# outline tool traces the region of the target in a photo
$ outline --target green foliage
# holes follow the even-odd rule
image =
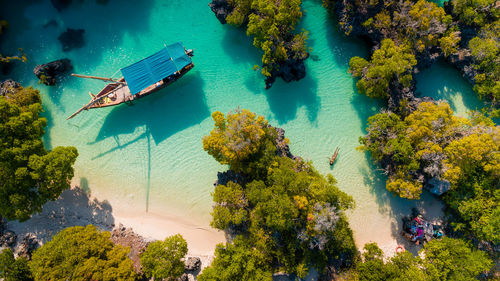
[[[57,147],[48,153],[44,147],[41,139],[44,133],[43,128],[46,124],[46,120],[38,116],[42,110],[38,91],[30,87],[30,88],[13,89],[13,94],[0,98],[0,208],[0,214],[8,219],[27,220],[33,213],[41,211],[42,206],[49,200],[55,200],[63,190],[69,187],[69,182],[73,176],[73,165],[78,155],[76,148],[72,147]]]
[[[460,18],[460,20],[469,25],[482,26],[486,24],[490,18],[498,19],[500,16],[500,12],[496,4],[496,0],[453,0],[451,1],[453,8],[453,13]]]
[[[383,281],[388,280],[393,281],[434,280],[438,281],[453,280],[477,280],[476,277],[481,273],[489,270],[492,266],[492,262],[483,252],[471,249],[468,245],[461,240],[444,237],[442,240],[433,240],[425,245],[421,251],[419,256],[414,256],[409,252],[406,251],[398,254],[384,262],[383,254],[380,248],[374,243],[365,245],[364,261],[357,263],[358,277],[360,281]]]
[[[263,66],[262,73],[266,76],[271,76],[271,72],[279,67],[280,63],[292,58],[295,59],[305,59],[308,55],[308,50],[306,45],[307,37],[307,30],[298,34],[293,33],[295,26],[302,16],[301,7],[301,0],[231,0],[227,2],[235,9],[226,18],[228,23],[236,26],[247,25],[247,35],[254,37],[253,44],[264,52],[262,59]]]
[[[439,40],[439,45],[441,49],[446,57],[457,52],[457,46],[461,39],[458,31],[454,31],[456,32],[450,32],[445,36],[441,37]]]
[[[471,134],[460,139],[452,141],[445,151],[447,158],[444,163],[447,170],[443,176],[452,183],[453,191],[445,196],[445,201],[453,210],[459,214],[461,219],[466,223],[477,238],[482,239],[496,243],[500,243],[500,221],[499,217],[500,211],[500,142],[500,127],[479,125]]]
[[[173,236],[168,237],[163,241],[156,241],[149,244],[145,252],[142,253],[140,257],[142,267],[144,274],[148,277],[152,277],[155,279],[164,279],[173,280],[183,274],[185,265],[182,259],[188,252],[187,243],[181,235],[178,234]]]
[[[14,255],[10,248],[8,248],[3,250],[0,254],[0,277],[5,281],[29,281],[33,280],[33,278],[28,265],[28,261],[24,257],[20,257],[15,260]]]
[[[447,30],[452,20],[451,16],[446,14],[443,8],[438,6],[437,4],[426,0],[418,0],[415,4],[411,1],[406,1],[401,4],[401,7],[394,12],[394,20],[396,23],[399,35],[399,41],[403,42],[407,40],[411,42],[414,49],[420,52],[424,51],[426,48],[438,45],[438,40]],[[454,43],[451,47],[455,47],[459,40],[457,41],[450,41],[447,43]]]
[[[387,98],[391,81],[396,80],[407,88],[412,80],[411,71],[416,64],[416,60],[410,49],[404,45],[398,46],[390,39],[384,39],[381,44],[381,48],[377,50],[373,53],[371,61],[367,61],[358,57],[351,58],[349,72],[355,77],[360,78],[356,85],[359,92],[365,94],[370,97],[383,98]]]
[[[79,226],[67,228],[60,232],[50,241],[34,252],[30,266],[35,280],[104,280],[135,280],[137,276],[133,269],[132,262],[127,256],[129,249],[116,245],[111,242],[109,232],[99,232],[92,224],[85,227]]]
[[[198,281],[231,281],[235,280],[254,281],[272,281],[272,273],[271,260],[263,253],[257,249],[251,247],[247,244],[246,239],[241,236],[237,236],[233,241],[233,243],[227,243],[226,245],[218,244],[215,253],[215,258],[210,267],[206,268],[198,277]]]
[[[489,270],[493,264],[484,252],[473,249],[462,240],[445,237],[440,240],[433,240],[426,244],[423,250],[422,250],[425,255],[425,259],[423,261],[423,267],[425,268],[426,274],[433,276],[433,280],[477,280],[477,276],[481,273]]]
[[[497,230],[500,226],[500,194],[499,190],[500,172],[500,128],[485,116],[477,112],[472,114],[471,120],[454,116],[447,103],[421,103],[417,109],[403,120],[394,113],[381,113],[368,118],[368,134],[360,139],[361,149],[370,152],[374,160],[384,164],[388,175],[386,186],[388,190],[408,199],[419,199],[425,179],[433,178],[449,183],[451,188],[443,197],[450,209],[459,216],[453,224],[457,230],[470,233],[479,239],[499,243],[500,235]]]
[[[397,115],[391,112],[377,114],[369,118],[368,122],[367,135],[360,140],[362,150],[370,151],[374,160],[383,163],[391,162],[386,188],[404,198],[413,199],[419,199],[423,187],[421,179],[424,175],[428,178],[444,176],[444,171],[441,161],[445,156],[443,150],[451,140],[460,136],[466,126],[470,126],[470,122],[465,119],[453,116],[453,112],[447,103],[435,103],[424,102],[412,113],[403,120]]]
[[[234,227],[245,223],[249,220],[247,208],[248,208],[248,200],[245,196],[243,188],[239,185],[233,182],[228,182],[227,186],[223,185],[217,185],[213,194],[212,193],[213,199],[216,204],[213,209],[212,214],[213,220],[211,223],[212,227],[220,229],[226,229],[230,227]]]
[[[495,22],[484,26],[480,31],[479,36],[475,37],[469,41],[469,48],[474,59],[474,66],[478,73],[474,78],[475,82],[474,90],[478,93],[481,98],[485,98],[488,100],[493,101],[494,106],[497,105],[500,100],[500,40],[498,34],[500,34],[500,19]]]
[[[232,170],[249,174],[255,173],[259,169],[265,169],[265,164],[260,167],[255,166],[260,163],[254,163],[254,159],[259,159],[263,158],[263,154],[273,154],[276,149],[274,146],[274,140],[276,133],[274,129],[269,127],[267,121],[263,116],[259,116],[247,110],[240,110],[238,109],[234,112],[228,112],[226,119],[221,112],[215,112],[211,115],[215,122],[214,128],[210,133],[210,135],[203,138],[203,148],[219,162],[222,164],[229,164]]]
[[[331,175],[327,178],[320,175],[310,164],[298,158],[294,160],[276,155],[275,137],[268,137],[267,146],[261,146],[261,151],[250,158],[241,158],[237,161],[244,161],[246,166],[254,167],[245,176],[250,179],[247,184],[241,185],[231,182],[226,185],[217,186],[213,194],[215,203],[211,225],[222,230],[228,230],[239,237],[233,243],[218,247],[218,255],[211,268],[204,271],[205,280],[254,280],[261,278],[270,278],[270,272],[283,271],[296,274],[301,278],[306,275],[310,264],[320,269],[324,267],[329,257],[345,256],[353,260],[356,255],[356,249],[350,228],[343,212],[354,205],[352,198],[338,189],[335,180]],[[244,126],[235,126],[236,130],[224,136],[234,135],[245,136],[247,131]],[[267,131],[264,136],[273,134],[274,128],[266,126]],[[246,143],[252,143],[252,135],[240,140]],[[229,168],[241,167],[241,163],[234,161]],[[245,255],[252,257],[248,259],[239,258]],[[233,259],[236,264],[230,264]],[[212,130],[210,137],[215,134]]]

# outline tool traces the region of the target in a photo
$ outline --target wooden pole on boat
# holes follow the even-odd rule
[[[124,84],[124,82],[120,82],[114,79],[110,78],[100,77],[96,76],[92,76],[76,74],[71,74],[71,76],[82,78],[97,79],[97,80],[108,81],[113,82],[120,83]]]
[[[82,107],[66,119],[67,120],[71,119],[72,118],[81,112],[81,111],[86,110],[91,106],[97,102],[108,96],[116,91],[116,89],[104,95],[97,98],[93,95],[93,97],[91,101],[87,104]]]

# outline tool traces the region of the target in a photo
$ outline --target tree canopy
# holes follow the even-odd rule
[[[412,79],[411,71],[417,63],[415,57],[411,52],[410,48],[404,45],[397,46],[391,39],[386,39],[382,41],[380,49],[374,52],[370,61],[364,59],[359,57],[352,57],[349,63],[349,72],[355,77],[360,78],[356,85],[359,92],[365,94],[370,97],[383,98],[387,98],[390,84],[394,80],[400,82],[403,86],[408,87]]]
[[[41,101],[37,90],[29,87],[12,89],[14,94],[0,97],[0,214],[8,219],[27,220],[34,212],[40,212],[43,205],[48,201],[57,199],[62,191],[69,187],[69,182],[73,176],[73,165],[78,155],[76,148],[72,147],[57,147],[50,151],[46,150],[41,139],[44,133],[45,119],[39,116],[42,110]]]
[[[177,234],[166,238],[164,241],[155,241],[149,244],[146,250],[141,254],[140,258],[143,272],[149,278],[153,277],[156,280],[164,279],[173,280],[183,274],[185,265],[182,259],[188,252],[187,243],[181,235]]]
[[[32,281],[33,279],[30,269],[28,265],[28,261],[23,257],[14,258],[14,254],[10,248],[8,248],[3,250],[0,254],[0,277],[5,281]]]
[[[129,249],[113,244],[110,239],[110,233],[105,231],[101,232],[91,225],[85,227],[79,226],[66,228],[53,237],[53,239],[34,252],[30,266],[32,272],[35,280],[70,280],[101,280],[105,281],[120,280],[135,280],[137,276],[133,268],[133,262],[127,256]]]
[[[263,66],[262,73],[266,76],[271,76],[272,71],[279,68],[279,64],[289,59],[304,60],[308,55],[308,50],[306,46],[307,35],[306,31],[296,34],[293,32],[296,25],[303,15],[300,7],[302,0],[231,0],[227,2],[232,6],[232,12],[228,15],[226,19],[229,24],[237,26],[247,25],[247,35],[254,37],[253,44],[264,52],[262,59]]]
[[[370,151],[373,159],[383,165],[388,175],[386,186],[388,190],[408,199],[419,199],[424,184],[436,180],[451,188],[445,193],[443,198],[450,208],[459,215],[460,221],[455,223],[455,229],[471,231],[477,238],[498,243],[500,239],[498,231],[500,224],[498,218],[500,202],[499,184],[500,180],[500,128],[489,119],[481,114],[476,112],[468,119],[455,116],[447,103],[434,103],[424,102],[419,105],[418,109],[402,120],[398,115],[390,112],[376,114],[368,119],[368,135],[359,139],[362,145],[361,149]]]
[[[405,251],[397,254],[393,257],[384,262],[384,256],[382,250],[374,243],[366,244],[363,253],[364,260],[357,264],[357,276],[360,281],[379,281],[390,280],[394,281],[433,280],[445,281],[450,280],[477,280],[477,277],[480,273],[488,271],[492,265],[492,261],[488,258],[484,252],[472,249],[462,240],[444,237],[442,240],[433,240],[426,244],[420,252],[420,256],[414,256],[409,252]]]
[[[249,181],[241,184],[230,181],[226,184],[216,185],[213,195],[215,204],[212,214],[212,226],[222,230],[226,230],[235,235],[234,241],[225,245],[219,245],[216,253],[217,257],[212,266],[204,271],[199,280],[268,280],[273,272],[283,271],[303,277],[307,274],[310,264],[321,270],[330,258],[337,258],[341,256],[348,261],[355,260],[356,248],[344,211],[354,206],[353,199],[338,189],[333,176],[323,177],[308,163],[299,158],[292,159],[284,156],[278,156],[275,137],[276,133],[275,129],[267,125],[267,121],[252,114],[251,120],[259,120],[259,131],[264,127],[263,134],[256,143],[254,136],[246,126],[225,126],[226,130],[224,134],[220,133],[219,119],[215,118],[216,126],[209,136],[219,135],[226,139],[234,135],[242,142],[256,148],[251,157],[240,158],[230,163],[230,170],[242,173]],[[245,109],[231,115],[231,120],[240,120],[250,114]],[[265,139],[266,145],[256,145]],[[243,165],[252,169],[239,169]],[[249,255],[249,259],[243,259],[243,255]],[[237,161],[244,161],[244,165]],[[229,131],[228,127],[235,128]],[[218,144],[223,142],[213,141]]]

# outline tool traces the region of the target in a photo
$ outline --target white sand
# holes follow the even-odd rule
[[[191,220],[170,214],[154,214],[143,211],[139,212],[130,208],[126,203],[122,204],[114,203],[112,207],[107,201],[101,201],[88,195],[81,189],[76,186],[71,189],[64,191],[58,200],[47,203],[44,207],[42,213],[35,215],[29,220],[25,222],[9,222],[7,228],[15,232],[18,236],[19,243],[26,233],[34,233],[43,244],[64,228],[79,225],[83,226],[92,224],[101,229],[109,231],[120,223],[127,227],[131,227],[134,231],[147,239],[156,240],[162,240],[168,236],[179,233],[187,240],[189,250],[188,255],[201,257],[204,261],[203,266],[207,265],[206,261],[210,262],[213,256],[216,245],[225,242],[224,233],[211,228],[208,224],[204,225],[195,223]],[[381,226],[367,224],[365,229],[370,232],[373,227],[380,230],[371,232],[376,234],[367,239],[366,235],[361,235],[365,239],[359,239],[355,233],[357,246],[362,249],[365,243],[375,241],[388,257],[395,254],[396,245],[402,245],[412,253],[417,254],[421,247],[407,241],[400,233],[402,226],[401,216],[410,214],[410,209],[395,214],[382,223],[390,225],[390,231],[380,231]],[[438,200],[427,200],[427,204],[423,202],[416,204],[419,210],[424,211],[424,217],[432,222],[442,216],[442,203]]]
[[[134,231],[148,239],[162,240],[171,235],[179,233],[187,240],[189,250],[188,255],[202,257],[206,260],[213,255],[216,244],[225,242],[224,233],[211,228],[207,225],[197,225],[179,217],[169,216],[161,216],[144,212],[127,213],[127,206],[111,206],[107,201],[99,201],[93,198],[76,186],[71,189],[64,191],[58,200],[45,204],[41,213],[33,216],[30,220],[21,223],[16,221],[9,222],[7,228],[15,232],[18,236],[19,243],[26,233],[34,233],[43,244],[64,228],[79,225],[83,226],[92,224],[101,229],[108,231],[121,223],[127,227],[132,227]]]

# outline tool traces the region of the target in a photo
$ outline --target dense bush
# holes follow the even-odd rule
[[[15,93],[0,97],[0,214],[8,219],[27,220],[33,213],[41,211],[42,206],[48,201],[57,199],[62,191],[69,187],[69,182],[73,176],[73,165],[78,154],[75,147],[56,147],[50,152],[45,149],[42,140],[46,120],[38,115],[42,110],[41,101],[37,90],[30,87],[26,88],[11,89]]]
[[[5,281],[29,281],[33,280],[32,274],[28,265],[28,261],[23,257],[14,258],[14,254],[10,248],[8,248],[3,250],[0,254],[0,277]]]
[[[451,0],[453,8],[453,13],[459,17],[461,21],[468,25],[481,26],[485,25],[490,19],[498,19],[500,16],[500,12],[496,4],[496,0]]]
[[[404,45],[398,46],[390,39],[386,39],[382,41],[381,48],[375,51],[372,56],[371,62],[359,57],[352,57],[349,63],[349,72],[355,77],[360,78],[356,85],[359,92],[365,94],[370,97],[387,98],[391,81],[396,80],[406,87],[410,85],[412,78],[411,71],[417,63],[415,57],[411,52],[410,48]]]
[[[470,120],[454,116],[447,103],[421,103],[416,111],[412,113],[403,120],[397,115],[390,112],[377,114],[369,118],[368,134],[360,139],[362,149],[370,152],[374,160],[382,164],[388,176],[386,188],[404,198],[419,199],[423,186],[431,179],[440,181],[444,185],[448,184],[451,188],[443,197],[448,206],[459,215],[460,221],[455,223],[456,230],[470,231],[478,238],[496,243],[500,242],[500,234],[494,229],[499,229],[500,197],[499,189],[500,175],[500,128],[489,119],[476,112]]]
[[[251,159],[247,157],[239,158],[229,164],[232,171],[245,172],[245,177],[252,180],[241,185],[230,181],[225,185],[216,186],[213,196],[215,204],[212,214],[212,226],[227,231],[237,236],[233,243],[218,246],[217,257],[212,266],[199,277],[203,280],[251,280],[268,279],[274,271],[283,271],[303,277],[307,274],[310,264],[322,270],[330,258],[344,259],[348,264],[355,258],[356,250],[352,234],[343,211],[353,206],[352,198],[338,189],[332,176],[326,178],[319,174],[310,164],[298,158],[281,157],[276,155],[275,129],[269,126],[263,118],[252,115],[251,120],[261,120],[259,130],[264,129],[257,142],[252,134],[253,126],[234,125],[225,126],[226,132],[220,135],[221,114],[213,114],[216,125],[209,138],[216,135],[225,136],[217,139],[230,139],[235,136],[249,147],[256,147],[259,151],[253,151]],[[227,116],[229,120],[247,120],[248,111],[242,110]],[[245,162],[244,166],[253,168],[243,170],[239,168],[243,165],[237,161]],[[266,139],[266,145],[255,145]],[[219,162],[226,163],[224,158],[218,158]],[[243,255],[248,255],[250,259],[243,259]],[[218,144],[226,142],[212,140]]]
[[[113,244],[110,239],[110,232],[99,232],[94,226],[89,225],[85,227],[79,226],[66,228],[53,237],[53,239],[34,252],[30,266],[35,280],[100,280],[104,281],[121,280],[135,280],[137,276],[132,265],[132,261],[127,256],[129,250],[120,246]]]
[[[489,270],[492,266],[492,262],[483,252],[471,249],[466,243],[459,239],[445,238],[441,240],[433,240],[426,244],[421,251],[419,256],[413,256],[410,252],[406,252],[399,253],[385,262],[382,250],[374,243],[366,244],[363,253],[364,261],[358,263],[357,268],[357,277],[360,281],[389,280],[437,280],[441,281],[452,280],[477,280],[478,275]]]
[[[478,93],[480,97],[493,101],[494,104],[500,104],[500,37],[497,35],[500,34],[500,20],[497,21],[484,26],[479,33],[479,35],[470,40],[468,45],[473,58],[474,58],[474,66],[478,73],[474,78],[475,82],[474,90]]]
[[[178,234],[173,236],[168,237],[163,241],[157,241],[150,243],[145,251],[141,254],[140,258],[143,272],[148,278],[152,277],[156,280],[166,279],[173,280],[183,274],[185,265],[182,259],[188,252],[187,243],[181,235]]]
[[[294,34],[294,28],[302,16],[301,7],[301,0],[230,0],[228,2],[233,9],[226,19],[229,24],[237,26],[246,25],[247,29],[247,35],[254,37],[253,45],[260,49],[264,52],[262,59],[263,66],[262,73],[266,76],[271,76],[271,72],[276,68],[279,68],[279,64],[289,59],[296,59],[301,60],[307,58],[308,52],[306,45],[307,36],[307,32],[303,32],[298,34]]]

